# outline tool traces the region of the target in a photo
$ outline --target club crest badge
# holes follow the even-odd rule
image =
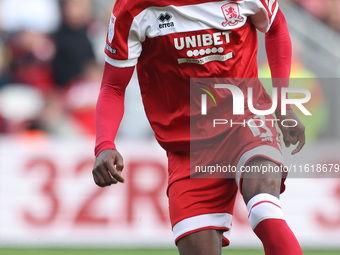
[[[109,25],[108,38],[108,39],[110,43],[112,43],[114,35],[114,31],[115,27],[116,18],[112,13],[111,16]]]
[[[224,27],[229,26],[234,26],[238,24],[239,22],[243,22],[244,21],[244,17],[241,16],[238,4],[234,3],[227,3],[222,6],[222,11],[226,20],[226,21],[222,23],[223,28]]]

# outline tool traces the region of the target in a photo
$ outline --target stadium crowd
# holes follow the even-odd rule
[[[104,41],[113,1],[103,0],[0,0],[0,134],[13,134],[36,131],[46,134],[76,136],[94,136],[94,110],[101,82],[104,53]],[[302,8],[335,30],[340,32],[340,0],[285,0]]]
[[[11,134],[29,130],[38,130],[51,134],[94,135],[94,109],[102,75],[103,55],[103,46],[112,4],[104,1],[97,1],[95,6],[92,0],[28,0],[24,1],[16,0],[0,0],[0,19],[0,50],[1,54],[0,73],[0,111],[1,115],[0,124],[1,133]],[[29,8],[30,12],[25,11]]]

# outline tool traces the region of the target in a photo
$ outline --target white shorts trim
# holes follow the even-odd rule
[[[240,169],[248,163],[250,159],[251,159],[257,156],[260,157],[264,157],[279,163],[283,164],[283,156],[281,151],[271,146],[267,145],[263,145],[252,149],[244,153],[241,157],[237,165],[237,170],[235,178],[235,180],[239,188],[241,188],[240,185],[241,178],[243,173]]]
[[[173,228],[173,233],[175,241],[176,241],[181,237],[187,233],[200,229],[210,227],[225,228],[229,229],[229,231],[225,231],[223,235],[224,235],[225,238],[229,240],[231,225],[232,219],[232,215],[227,213],[214,213],[212,214],[205,214],[192,217],[183,220],[177,223]]]

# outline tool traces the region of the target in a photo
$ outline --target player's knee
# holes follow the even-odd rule
[[[282,181],[280,177],[276,178],[269,178],[257,179],[256,182],[256,189],[253,191],[258,192],[255,194],[264,193],[268,193],[273,195],[277,195],[279,194],[280,186]]]
[[[274,196],[279,197],[282,180],[282,173],[276,169],[279,169],[279,165],[271,161],[261,158],[257,158],[253,160],[248,164],[249,169],[254,169],[253,171],[245,172],[243,176],[240,188],[243,196],[246,203],[253,197],[257,195],[262,193],[266,193]]]
[[[245,179],[243,180],[242,189],[242,193],[245,203],[248,203],[249,200],[255,196],[259,194],[265,193],[279,198],[281,181],[280,179],[270,178],[272,179],[254,179],[256,180]]]

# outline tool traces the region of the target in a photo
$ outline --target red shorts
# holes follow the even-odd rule
[[[268,126],[257,128],[252,128],[241,126],[236,128],[223,139],[219,139],[215,146],[210,146],[201,150],[193,152],[168,152],[169,170],[169,185],[168,190],[170,217],[173,229],[174,237],[176,242],[181,238],[191,233],[207,229],[214,229],[224,231],[223,246],[229,245],[229,240],[228,236],[230,231],[235,200],[238,188],[241,184],[242,174],[241,168],[245,166],[253,159],[257,157],[266,158],[281,165],[283,161],[279,134],[273,124]],[[213,173],[207,173],[200,175],[196,179],[192,173],[200,169],[204,169],[203,166],[215,166],[215,172],[217,164],[221,167],[225,166],[238,170],[230,176],[226,177]]]

